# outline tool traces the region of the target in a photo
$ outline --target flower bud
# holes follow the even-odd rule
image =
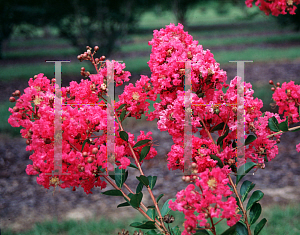
[[[78,60],[82,60],[82,56],[80,55],[78,55],[77,58]]]
[[[50,138],[46,138],[44,141],[45,144],[50,144],[51,143],[51,139]]]
[[[11,102],[15,102],[17,100],[13,97],[10,97],[9,100]]]
[[[278,88],[280,85],[280,83],[278,81],[276,85]]]
[[[98,147],[97,149],[96,147],[92,149],[92,153],[94,154],[97,154],[98,152]]]
[[[192,59],[193,57],[192,53],[190,52],[192,51],[188,51],[187,56],[188,59]]]
[[[19,112],[19,108],[15,106],[14,108],[13,106],[13,111],[15,112]]]
[[[185,182],[187,182],[187,183],[191,181],[191,180],[190,176],[186,176],[185,178]]]
[[[272,85],[274,84],[272,80],[269,80],[269,84]]]
[[[28,144],[29,146],[31,142],[28,138],[26,141],[27,146]]]
[[[95,160],[91,157],[88,157],[87,160],[88,163],[91,163]]]
[[[182,177],[182,181],[185,181],[185,178],[187,177],[183,176]]]
[[[54,79],[53,77],[51,81],[53,82],[51,83],[53,83],[57,82],[56,81],[55,77]]]
[[[106,57],[105,56],[101,56],[100,59],[100,61],[104,61]]]
[[[208,223],[206,223],[205,226],[205,228],[210,228],[210,224]]]
[[[95,58],[95,63],[98,64],[100,60],[98,59],[100,58]]]
[[[270,89],[274,92],[275,91],[275,87],[273,87]]]
[[[87,152],[83,152],[82,155],[84,158],[87,157],[88,157],[88,153]]]
[[[18,90],[17,90],[13,93],[15,93],[15,95],[19,97],[21,94],[22,93]]]
[[[194,162],[191,164],[192,168],[197,168],[198,165]]]
[[[95,46],[94,49],[94,51],[98,51],[99,50],[99,46]]]

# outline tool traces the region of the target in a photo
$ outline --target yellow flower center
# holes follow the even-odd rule
[[[215,188],[216,190],[217,182],[215,178],[210,178],[212,179],[209,179],[207,183],[210,189],[214,190]]]
[[[138,101],[140,96],[138,92],[133,92],[132,98],[137,101]]]

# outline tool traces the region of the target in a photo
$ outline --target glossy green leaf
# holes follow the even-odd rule
[[[139,141],[132,147],[134,148],[139,147],[145,144],[146,144],[152,140],[146,139],[144,140]]]
[[[169,201],[172,200],[173,202],[177,199],[172,198],[174,199],[169,199],[166,201],[161,209],[161,213],[162,217],[169,213],[171,209],[169,207]]]
[[[83,141],[81,152],[82,152],[86,143],[89,142],[89,139],[87,139]]]
[[[237,224],[235,224],[235,225],[229,228],[220,235],[236,235],[236,228]]]
[[[249,210],[253,205],[253,204],[257,202],[263,198],[264,194],[262,191],[258,190],[257,190],[255,191],[254,191],[249,200],[247,204],[246,210]]]
[[[236,186],[240,180],[254,167],[256,166],[256,164],[252,162],[248,162],[246,163],[239,168],[237,172],[236,182]]]
[[[120,131],[119,134],[121,139],[122,139],[127,142],[128,142],[128,137],[129,139],[128,134],[124,131]]]
[[[146,208],[151,209],[155,209],[155,206],[149,206]]]
[[[118,166],[115,170],[115,176],[114,176],[116,184],[119,188],[121,188],[126,180],[126,176],[125,169],[119,169]],[[128,176],[128,171],[127,174]]]
[[[136,177],[141,183],[147,187],[149,184],[149,180],[146,176],[142,175],[141,176],[137,177],[139,176]]]
[[[264,217],[256,226],[254,230],[254,235],[258,235],[263,228],[267,222],[267,221]]]
[[[102,192],[102,194],[112,196],[122,196],[124,195],[120,192],[122,191],[116,190],[107,190],[109,191]]]
[[[140,169],[138,167],[131,163],[130,163],[129,167],[137,169]]]
[[[249,192],[255,187],[255,184],[250,181],[246,180],[247,181],[244,181],[241,187],[240,191],[241,197],[242,195],[241,199],[243,203],[245,201],[247,197]]]
[[[129,225],[132,227],[144,229],[156,229],[155,224],[155,222],[153,221],[148,221],[144,223],[136,222],[135,222]]]
[[[246,138],[245,143],[245,145],[247,145],[256,140],[257,139],[256,136],[252,135],[250,135]]]
[[[119,204],[117,207],[117,208],[122,207],[129,206],[131,205],[127,202],[126,202]]]
[[[130,203],[134,208],[138,208],[139,207],[142,200],[143,195],[142,192],[140,192],[136,194],[133,194],[131,198]]]
[[[149,176],[147,177],[149,181],[149,186],[151,189],[151,191],[154,187],[156,183],[157,177],[158,176]]]
[[[199,230],[194,234],[192,235],[209,235],[209,233],[205,230]]]
[[[160,199],[164,196],[164,194],[160,194],[157,199],[157,203],[158,203]]]
[[[225,133],[223,134],[225,135],[220,136],[217,141],[217,145],[220,145],[222,148],[221,143],[222,145],[223,141],[227,136],[229,132],[229,129],[227,129]]]
[[[126,114],[126,110],[123,110],[121,113],[120,118],[121,123],[123,121]]]
[[[151,230],[149,231],[148,231],[144,234],[147,235],[157,235],[156,231],[155,230]]]
[[[224,166],[220,158],[215,155],[210,155],[210,156],[212,159],[217,161],[217,165],[221,168]]]
[[[243,224],[240,222],[239,221],[236,225],[236,229],[237,235],[248,235],[248,233],[247,229],[244,224]]]
[[[146,213],[150,218],[154,220],[156,215],[156,213],[155,209],[148,209],[148,211]]]
[[[287,132],[288,130],[288,117],[286,117],[286,120],[278,125],[280,130],[284,132]]]
[[[134,194],[130,193],[127,195],[130,199],[131,199]],[[129,204],[130,202],[125,196],[124,198]]]
[[[277,119],[273,116],[273,117],[268,119],[268,126],[271,130],[275,132],[279,132],[280,130]]]
[[[136,189],[136,193],[138,193],[142,191],[143,187],[143,183],[139,182],[139,183]]]
[[[121,104],[123,105],[120,105],[118,109],[117,110],[117,111],[123,108],[123,106],[124,108],[126,104]]]
[[[262,208],[260,204],[258,203],[254,203],[250,210],[249,214],[250,218],[250,223],[251,225],[255,223],[261,214]]]
[[[141,150],[140,162],[146,157],[150,150],[150,146],[147,146],[143,147],[142,152]]]
[[[180,232],[179,226],[174,226],[176,227],[171,228],[171,230],[173,234],[174,235],[181,235],[181,230]]]
[[[223,122],[221,123],[217,124],[219,125],[214,126],[212,130],[210,131],[211,133],[215,131],[222,130],[223,130],[225,123]],[[228,127],[226,124],[226,129]]]

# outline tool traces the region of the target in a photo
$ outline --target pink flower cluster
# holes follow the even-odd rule
[[[296,5],[300,4],[300,0],[256,0],[255,4],[257,7],[258,5],[260,10],[265,12],[266,15],[269,15],[271,13],[273,14],[271,15],[277,16],[281,14],[286,15],[284,14],[290,13],[291,15],[295,14],[295,10],[298,8],[294,5]],[[251,8],[253,4],[254,0],[246,0],[245,2],[247,6],[247,7]]]
[[[53,83],[51,84],[49,79],[40,74],[29,80],[29,87],[25,89],[24,94],[18,99],[16,104],[17,110],[10,108],[9,110],[12,114],[9,118],[8,122],[14,127],[22,126],[25,128],[21,130],[22,137],[27,139],[27,151],[35,151],[30,157],[34,164],[27,166],[26,172],[30,175],[38,175],[37,182],[46,188],[60,186],[61,188],[81,186],[88,195],[93,187],[98,187],[105,188],[107,183],[101,180],[102,169],[107,169],[107,151],[106,147],[107,115],[105,103],[101,98],[106,92],[102,85],[106,77],[101,71],[98,75],[91,75],[91,81],[82,79],[81,83],[71,82],[69,87],[62,87],[62,169],[62,173],[68,173],[59,177],[50,175],[54,169],[54,130],[55,108],[54,100],[55,96]],[[132,154],[128,146],[128,143],[120,138],[118,133],[119,127],[116,125],[115,152],[115,159],[120,168],[126,169],[130,163],[130,158]],[[125,65],[115,63],[115,80],[118,86],[118,81],[128,81],[129,72],[121,72]],[[152,140],[150,131],[146,135],[141,130],[141,135],[137,137],[137,141],[148,139]],[[146,159],[150,159],[158,153],[152,146]],[[133,146],[136,142],[133,134],[129,133],[129,143]],[[143,146],[135,149],[139,154]],[[83,143],[86,142],[82,151]]]

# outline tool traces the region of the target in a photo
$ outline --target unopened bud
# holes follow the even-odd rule
[[[99,46],[95,46],[94,49],[94,51],[98,51],[99,50]]]
[[[10,97],[9,100],[11,102],[15,102],[17,100],[13,97]]]
[[[15,106],[14,108],[13,106],[13,111],[15,112],[19,112],[19,108]]]
[[[272,80],[269,80],[269,84],[272,85],[274,84]]]
[[[88,163],[91,163],[95,160],[91,157],[88,157],[87,160]]]
[[[97,154],[98,152],[98,147],[97,149],[96,147],[92,149],[92,153],[94,154]]]
[[[83,152],[82,155],[84,157],[88,157],[88,153],[87,152]]]
[[[50,138],[46,138],[44,141],[45,144],[50,144],[51,143],[51,139]]]

